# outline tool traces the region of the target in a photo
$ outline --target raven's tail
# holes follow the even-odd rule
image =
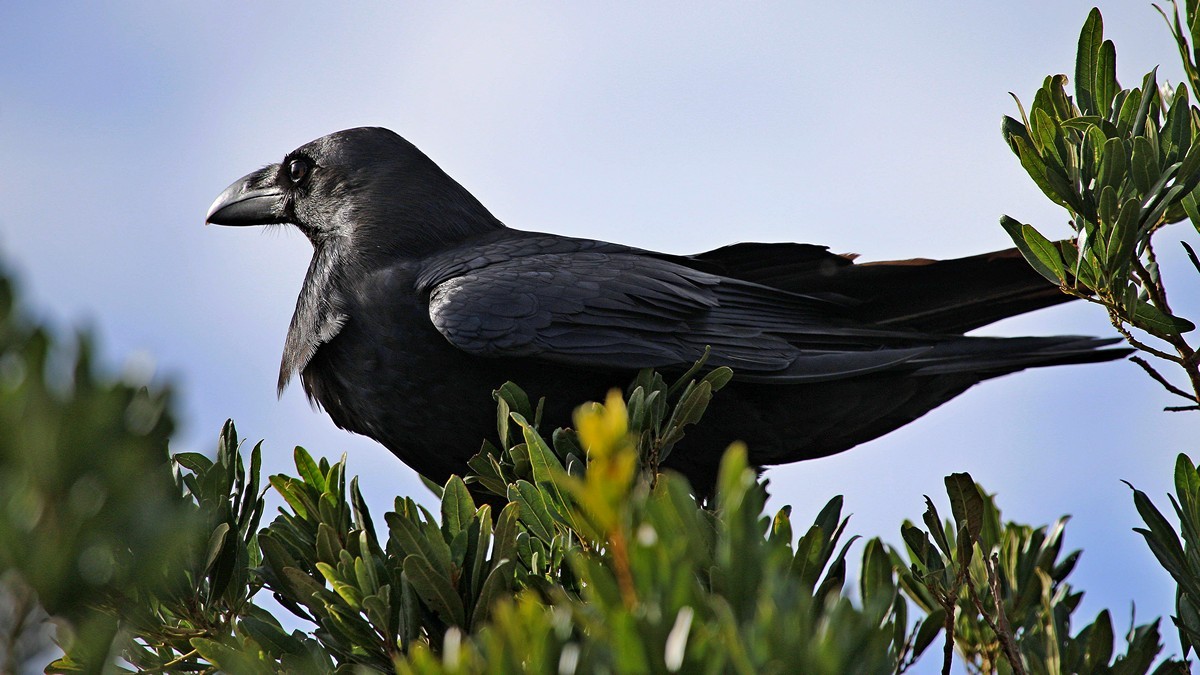
[[[858,320],[877,325],[900,327],[933,333],[960,334],[1008,317],[1072,300],[1032,269],[1015,248],[950,260],[915,259],[854,264],[854,255],[833,255],[824,247],[800,244],[742,243],[691,256],[689,260],[732,277],[808,295],[827,293],[850,298],[858,302],[851,311]]]
[[[1126,348],[1102,348],[1122,341],[1118,338],[1103,339],[1079,336],[1054,336],[1050,337],[967,337],[948,340],[938,344],[929,351],[911,362],[918,375],[976,374],[982,380],[1035,367],[1104,362],[1122,358],[1134,350]]]

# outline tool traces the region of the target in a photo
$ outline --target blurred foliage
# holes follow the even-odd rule
[[[12,282],[0,272],[0,440],[0,581],[9,631],[0,647],[0,671],[12,672],[21,661],[46,648],[50,633],[29,621],[33,597],[56,619],[58,639],[73,652],[93,661],[106,657],[117,626],[117,615],[140,603],[136,588],[140,580],[160,574],[160,556],[172,556],[184,543],[189,514],[181,506],[168,466],[167,441],[173,429],[169,390],[105,376],[92,363],[93,340],[83,333],[70,340],[56,339],[46,327],[36,324],[18,304]]]
[[[1141,356],[1132,359],[1165,388],[1189,403],[1177,410],[1200,410],[1200,358],[1185,336],[1196,324],[1173,311],[1154,248],[1154,236],[1166,225],[1189,219],[1200,232],[1200,109],[1190,103],[1188,84],[1159,88],[1156,68],[1144,76],[1141,87],[1122,89],[1116,77],[1116,51],[1113,42],[1104,39],[1101,13],[1093,8],[1079,36],[1073,98],[1067,94],[1068,77],[1060,74],[1045,78],[1027,113],[1017,100],[1022,119],[1003,118],[1002,133],[1032,179],[1049,199],[1068,211],[1073,238],[1054,242],[1034,227],[1005,215],[1000,222],[1033,267],[1067,293],[1104,306],[1115,328],[1137,349],[1180,368],[1192,391],[1174,385]],[[1176,3],[1169,24],[1194,92],[1199,83],[1193,47],[1200,35],[1199,3],[1189,0],[1184,10],[1185,29]],[[1187,240],[1182,245],[1196,272],[1200,274],[1200,260]]]

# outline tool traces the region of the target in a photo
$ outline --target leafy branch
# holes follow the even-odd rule
[[[1116,76],[1116,51],[1112,41],[1104,39],[1100,11],[1091,10],[1078,41],[1074,97],[1068,96],[1066,75],[1047,76],[1027,112],[1017,99],[1020,120],[1004,117],[1002,134],[1042,193],[1069,213],[1073,238],[1054,242],[1032,226],[1005,215],[1000,222],[1032,266],[1066,293],[1103,306],[1115,328],[1130,345],[1148,355],[1181,368],[1192,391],[1173,385],[1144,358],[1137,363],[1172,394],[1185,399],[1189,404],[1171,410],[1200,410],[1200,356],[1185,337],[1196,325],[1173,310],[1159,268],[1152,237],[1166,225],[1188,219],[1200,230],[1200,109],[1190,104],[1188,85],[1159,88],[1155,69],[1143,77],[1141,87],[1122,90]],[[1172,31],[1190,76],[1197,71],[1177,9]],[[1193,2],[1186,10],[1193,43],[1200,29]],[[1184,248],[1196,265],[1193,249],[1184,241]]]

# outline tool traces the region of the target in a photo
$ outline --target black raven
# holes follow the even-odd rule
[[[1002,338],[964,337],[963,333],[996,320],[1069,300],[1010,250],[945,261],[913,260],[860,264],[815,245],[742,243],[691,256],[662,254],[611,243],[509,229],[414,145],[385,128],[356,128],[324,136],[232,184],[213,202],[206,221],[226,225],[294,224],[315,247],[286,340],[278,383],[279,391],[299,372],[305,392],[339,427],[374,438],[415,470],[438,482],[458,472],[496,427],[490,391],[508,379],[547,399],[547,422],[565,424],[573,407],[628,382],[638,369],[684,370],[711,346],[710,366],[729,365],[736,374],[699,427],[667,461],[703,492],[711,488],[720,454],[732,440],[744,440],[757,467],[839,453],[912,421],[980,381],[1032,367],[1112,360],[1128,350],[1099,348],[1115,341],[1075,336]]]

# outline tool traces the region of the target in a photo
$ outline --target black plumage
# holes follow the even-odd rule
[[[668,460],[702,490],[711,487],[720,453],[733,440],[745,440],[756,466],[784,463],[838,453],[913,420],[983,380],[1031,367],[1104,361],[1124,356],[1126,349],[1100,349],[1114,341],[1074,336],[1009,338],[964,337],[962,333],[1003,318],[1068,300],[1009,250],[947,261],[913,260],[862,264],[814,245],[742,243],[691,256],[673,256],[610,243],[509,229],[412,144],[384,128],[358,128],[327,135],[231,185],[211,206],[208,222],[229,225],[292,223],[307,235],[315,249],[285,344],[278,388],[299,372],[306,393],[341,427],[374,438],[420,473],[439,481],[464,470],[466,461],[495,430],[491,390],[510,379],[535,396],[547,396],[549,423],[566,424],[572,407],[624,384],[642,367],[681,372],[711,347],[708,365],[730,365],[736,374],[698,428]]]

